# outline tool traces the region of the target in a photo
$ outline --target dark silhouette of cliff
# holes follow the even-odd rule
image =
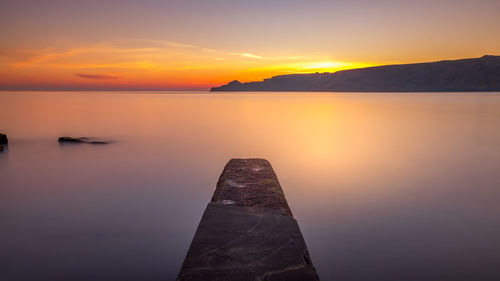
[[[500,56],[487,55],[480,58],[440,61],[436,62],[380,66],[357,69],[345,70],[332,73],[294,74],[276,76],[262,81],[241,83],[236,80],[222,86],[212,88],[211,91],[320,91],[343,92],[432,92],[475,91],[500,91]]]

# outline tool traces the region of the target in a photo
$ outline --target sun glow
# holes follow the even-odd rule
[[[293,74],[322,73],[328,72],[331,73],[338,71],[350,69],[368,67],[378,65],[373,63],[353,62],[346,62],[322,60],[316,60],[312,61],[305,58],[301,58],[295,61],[283,63],[277,63],[265,65],[261,65],[260,67],[240,69],[236,73],[236,79],[242,82],[245,81],[250,81],[261,80],[264,78],[268,78],[272,76],[287,74]]]
[[[316,62],[306,63],[301,66],[297,66],[297,71],[304,72],[333,72],[341,70],[366,67],[372,66],[375,64],[363,63],[353,63],[334,61],[323,61],[321,62]]]

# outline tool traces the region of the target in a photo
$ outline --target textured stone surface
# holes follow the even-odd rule
[[[240,207],[250,207],[259,210],[275,210],[285,215],[292,216],[292,215],[276,175],[269,162],[264,159],[231,159],[226,165],[218,181],[216,190],[210,202],[214,203],[233,204]]]
[[[232,159],[226,166],[220,178],[215,192],[204,213],[177,280],[181,281],[214,280],[262,281],[281,280],[319,280],[310,258],[308,251],[297,222],[292,215],[276,176],[269,162],[263,159]]]

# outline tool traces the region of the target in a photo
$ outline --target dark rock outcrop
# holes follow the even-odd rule
[[[257,82],[250,82],[242,83],[235,81],[223,86],[211,88],[211,91],[314,91],[337,92],[448,92],[479,91],[500,91],[500,56],[487,56],[479,58],[441,61],[436,62],[380,66],[339,71],[334,73],[293,74],[277,76]]]
[[[208,280],[231,281],[260,281],[264,280],[273,281],[315,281],[319,280],[297,222],[293,217],[277,178],[269,162],[263,159],[232,159],[228,163],[219,179],[216,190],[204,213],[177,279],[179,281],[197,281]]]
[[[85,143],[89,140],[87,138],[81,137],[77,138],[69,137],[60,137],[58,140],[58,142],[63,143]]]
[[[0,144],[8,144],[8,139],[6,134],[0,134]]]
[[[111,142],[106,141],[94,140],[89,138],[83,137],[76,137],[78,138],[70,137],[60,137],[58,140],[59,143],[78,143],[97,144],[107,144]]]

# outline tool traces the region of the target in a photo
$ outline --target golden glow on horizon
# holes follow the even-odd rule
[[[267,69],[282,70],[287,72],[298,73],[303,73],[326,72],[334,72],[342,70],[358,68],[369,67],[377,64],[355,62],[357,63],[348,62],[330,61],[318,61],[316,62],[299,62],[286,64],[282,65],[277,65],[271,66]]]
[[[204,89],[223,84],[235,79],[243,82],[260,80],[277,75],[297,73],[332,72],[340,70],[372,66],[373,64],[361,62],[343,62],[330,60],[327,56],[296,54],[272,55],[255,54],[247,51],[235,52],[209,49],[181,43],[155,40],[129,40],[103,43],[87,46],[75,46],[64,48],[50,48],[27,50],[10,50],[0,49],[0,85],[30,85],[49,86],[54,85],[73,86],[105,86],[109,87],[146,89],[157,88],[191,88]]]
[[[237,79],[242,82],[257,81],[276,75],[299,73],[330,72],[373,65],[414,63],[480,57],[484,55],[498,55],[500,48],[499,25],[500,2],[493,0],[470,0],[382,1],[284,1],[239,1],[170,0],[166,1],[133,0],[85,1],[28,1],[4,1],[0,13],[0,90],[15,89],[205,89]]]

